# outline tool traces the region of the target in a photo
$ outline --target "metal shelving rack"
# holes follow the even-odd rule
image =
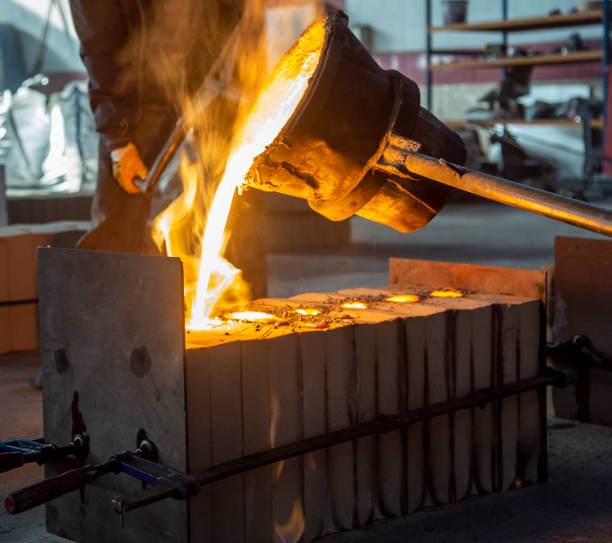
[[[437,27],[432,26],[432,0],[426,0],[426,100],[428,109],[432,108],[433,72],[438,70],[455,69],[500,68],[524,65],[544,65],[600,61],[602,62],[603,93],[603,121],[591,123],[593,128],[602,128],[605,124],[605,105],[608,88],[608,75],[610,56],[609,38],[610,24],[610,0],[603,0],[603,10],[598,10],[556,15],[513,19],[508,19],[508,0],[501,0],[501,20],[476,23],[451,24]],[[442,31],[501,32],[503,45],[507,45],[507,37],[510,32],[529,31],[590,25],[602,24],[603,29],[602,50],[579,51],[565,54],[556,53],[519,57],[501,58],[490,60],[461,60],[454,62],[432,65],[431,60],[433,54],[452,54],[473,55],[482,54],[483,50],[451,49],[433,49],[432,44],[432,33]],[[501,120],[479,121],[471,124],[489,125],[498,124],[554,124],[563,125],[580,124],[564,120],[556,120],[547,119],[528,121],[518,120]]]

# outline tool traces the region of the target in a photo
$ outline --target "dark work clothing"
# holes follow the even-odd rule
[[[110,151],[131,142],[135,144],[144,163],[150,168],[159,150],[169,135],[176,118],[173,108],[158,81],[150,77],[145,81],[144,60],[147,19],[151,19],[152,0],[70,0],[73,20],[81,42],[81,56],[88,72],[90,102],[96,124],[97,131],[101,134],[97,185],[92,206],[92,228],[78,244],[83,249],[144,253],[155,253],[156,249],[150,238],[150,211],[151,197],[147,195],[131,195],[122,190],[113,177]],[[140,43],[140,48],[134,49],[135,42]]]
[[[150,168],[180,115],[184,97],[194,95],[239,19],[242,9],[242,0],[70,0],[75,27],[81,40],[81,55],[88,72],[90,100],[98,131],[101,135],[98,180],[92,208],[92,229],[79,243],[79,248],[86,249],[143,253],[157,253],[150,234],[152,200],[150,195],[131,195],[122,190],[113,177],[110,150],[134,142],[145,165]],[[266,256],[256,230],[263,224],[263,210],[257,193],[243,198],[237,198],[230,214],[231,234],[226,252],[231,262],[242,269],[245,279],[252,284],[254,297],[266,295]],[[222,122],[222,127],[231,128],[232,122]]]
[[[110,150],[105,139],[101,137],[99,145],[99,160],[97,186],[92,205],[92,230],[79,242],[79,247],[84,249],[155,254],[159,252],[152,240],[150,227],[151,213],[151,194],[128,194],[122,189],[113,177]],[[150,166],[154,161],[158,151],[158,143],[166,140],[173,126],[173,118],[164,110],[149,109],[155,114],[143,116],[131,131],[131,140],[138,148],[144,162]]]
[[[242,0],[70,0],[75,27],[81,41],[81,55],[90,78],[90,100],[97,127],[111,149],[124,145],[133,139],[135,128],[142,118],[151,115],[149,109],[166,110],[177,119],[184,98],[195,93],[240,17]]]
[[[74,23],[81,42],[81,56],[88,72],[90,101],[97,129],[104,137],[108,147],[113,148],[127,144],[131,139],[134,127],[142,113],[143,97],[143,67],[137,65],[137,61],[128,62],[128,41],[130,34],[136,39],[136,34],[142,32],[142,19],[146,17],[143,3],[136,0],[129,2],[122,0],[70,0]],[[153,102],[164,102],[160,93],[155,93],[156,84],[148,97]]]

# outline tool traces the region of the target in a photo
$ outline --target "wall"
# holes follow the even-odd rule
[[[425,46],[425,0],[345,0],[345,10],[350,18],[351,25],[370,25],[373,29],[373,52],[378,54],[412,51],[422,51]],[[508,0],[508,18],[547,15],[552,9],[559,8],[564,14],[578,5],[578,0]],[[480,47],[485,43],[500,41],[501,34],[497,33],[447,33],[435,34],[433,45],[438,48],[461,47]],[[501,0],[469,0],[468,21],[473,22],[501,19]],[[565,40],[573,30],[562,29],[551,31],[540,31],[536,34],[532,33],[518,33],[510,35],[509,44],[560,41]],[[432,0],[432,13],[433,25],[443,25],[443,13],[442,0]],[[584,27],[580,32],[584,39],[600,38],[601,32],[595,27]]]

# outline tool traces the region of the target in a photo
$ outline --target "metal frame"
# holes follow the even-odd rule
[[[606,102],[608,90],[608,76],[610,61],[610,46],[609,42],[610,26],[610,0],[603,0],[604,13],[602,43],[603,51],[602,76],[603,84],[603,104],[602,115],[605,127],[606,113]],[[426,41],[425,45],[426,63],[426,97],[427,109],[431,110],[432,106],[433,83],[432,79],[432,71],[430,67],[432,54],[436,51],[432,48],[432,43],[430,27],[432,22],[432,4],[431,0],[425,0],[426,6]],[[502,20],[507,20],[508,16],[508,0],[501,0],[501,8]],[[507,46],[507,31],[502,31],[502,36],[503,44]],[[605,147],[605,130],[604,130],[602,147]]]
[[[465,396],[411,410],[404,414],[395,416],[383,416],[347,428],[341,429],[248,455],[213,466],[200,472],[186,476],[190,480],[197,480],[200,485],[206,485],[264,466],[367,436],[386,433],[393,430],[405,428],[413,424],[439,416],[477,407],[482,407],[506,397],[514,396],[533,390],[545,390],[546,386],[564,387],[575,382],[572,372],[546,368],[541,374],[534,378],[522,380],[510,384],[493,386],[475,391]],[[184,496],[177,492],[177,483],[170,484],[158,484],[138,495],[117,497],[113,500],[117,513],[126,513],[168,498],[180,499]]]
[[[87,463],[97,465],[107,462],[110,456],[147,440],[156,443],[160,463],[182,472],[187,472],[186,425],[176,417],[185,411],[184,372],[184,311],[182,265],[178,258],[54,248],[40,248],[38,252],[38,276],[43,394],[44,439],[48,443],[67,443],[75,434],[88,435],[90,444]],[[123,530],[108,504],[114,492],[133,493],[140,491],[141,483],[130,477],[117,477],[112,492],[103,480],[86,485],[83,504],[78,492],[65,495],[46,505],[47,530],[75,540],[98,541],[102,531],[108,541],[150,541],[163,532],[165,541],[180,543],[188,538],[188,511],[185,502],[173,502],[160,508],[152,507],[135,514]],[[45,466],[45,476],[50,478],[83,465],[69,456]],[[85,523],[83,516],[92,511]]]
[[[10,514],[18,514],[89,484],[102,475],[124,473],[152,487],[136,495],[113,498],[112,502],[117,513],[123,514],[169,498],[180,499],[199,494],[201,485],[209,484],[274,463],[364,437],[388,432],[439,416],[496,402],[503,398],[534,390],[541,390],[548,386],[564,387],[575,382],[573,373],[546,367],[538,377],[516,381],[510,384],[500,384],[475,391],[465,396],[410,410],[404,414],[393,416],[383,416],[346,428],[333,431],[248,455],[216,465],[196,474],[186,475],[148,459],[141,448],[134,452],[126,451],[113,455],[108,462],[96,466],[88,465],[39,482],[12,493],[5,499],[5,507]],[[41,443],[23,442],[35,446]],[[144,442],[150,449],[149,442]]]

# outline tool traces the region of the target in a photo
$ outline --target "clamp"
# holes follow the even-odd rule
[[[150,440],[144,439],[135,451],[124,451],[111,456],[107,462],[96,465],[88,465],[67,471],[55,477],[44,480],[9,494],[5,500],[5,509],[12,514],[17,514],[33,508],[75,490],[81,489],[86,485],[91,483],[101,476],[110,473],[118,474],[124,473],[139,480],[147,485],[154,486],[163,485],[168,487],[167,496],[179,499],[199,493],[200,483],[196,480],[155,462],[158,456],[156,447]],[[133,508],[124,505],[123,499],[114,499],[113,503],[117,512],[122,513]]]
[[[49,443],[45,443],[42,438],[30,439],[8,438],[0,441],[0,473],[8,471],[23,466],[25,463],[36,462],[40,465],[71,455],[80,460],[84,460],[88,454],[89,445],[87,435],[77,434],[67,446],[59,446]]]

